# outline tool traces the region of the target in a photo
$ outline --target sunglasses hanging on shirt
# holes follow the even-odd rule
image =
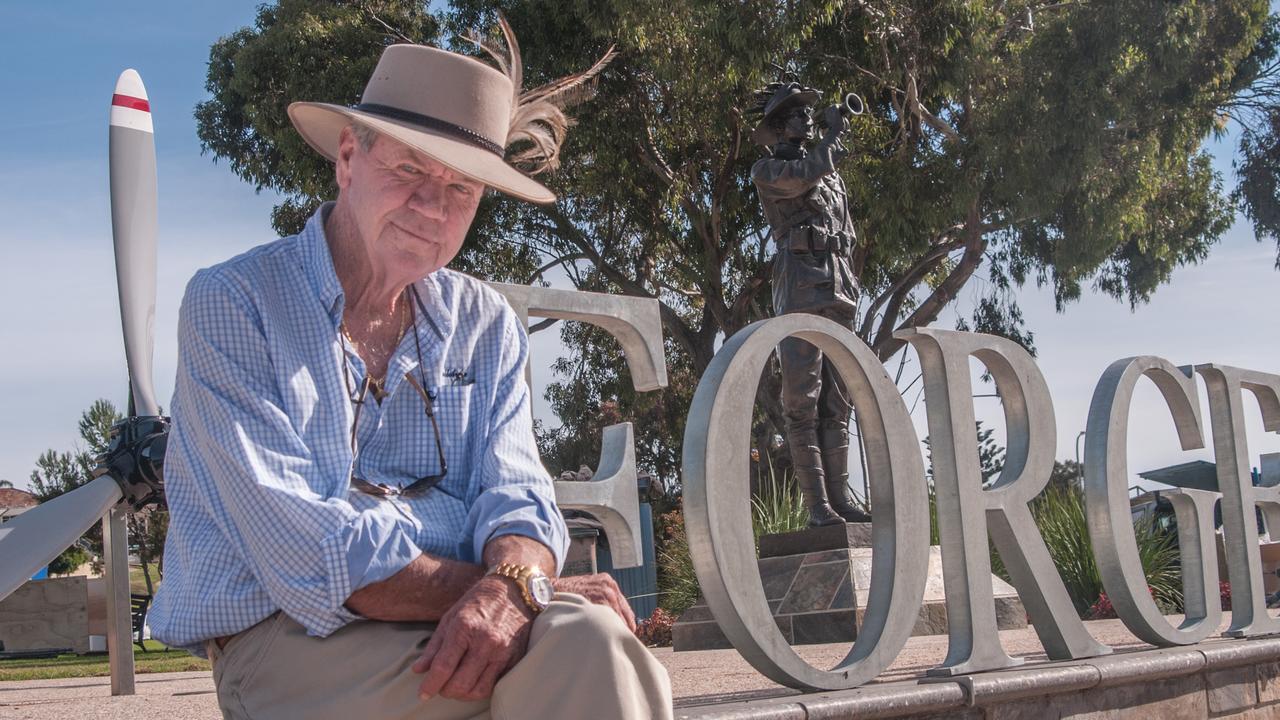
[[[349,483],[353,489],[379,498],[402,497],[417,497],[425,495],[447,476],[447,468],[439,425],[435,414],[433,393],[426,389],[425,372],[420,342],[415,327],[414,338],[419,373],[424,377],[421,383],[410,370],[403,377],[422,399],[425,413],[431,424],[439,459],[440,469],[438,473],[419,477],[409,485],[403,487],[371,482],[354,475],[358,453],[358,440],[357,433],[361,410],[370,392],[378,392],[374,382],[368,376],[361,382],[358,395],[352,385],[353,373],[345,360],[343,375],[349,397],[355,408],[350,437],[353,473]],[[410,286],[415,302],[421,304],[416,288]]]

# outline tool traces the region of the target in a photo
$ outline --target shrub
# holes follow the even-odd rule
[[[1084,619],[1091,620],[1113,619],[1117,617],[1114,607],[1105,593],[1100,594],[1098,598],[1089,609],[1086,614]]]
[[[77,545],[73,545],[59,555],[49,564],[48,569],[50,575],[65,575],[71,573],[90,560],[91,556],[86,550]]]
[[[697,602],[700,590],[690,555],[682,510],[674,510],[658,517],[656,523],[659,606],[676,617]],[[806,528],[808,523],[808,512],[798,487],[791,479],[789,473],[775,473],[772,466],[763,467],[759,494],[751,499],[752,526],[756,540],[763,534],[786,532]]]
[[[659,606],[676,617],[697,602],[700,591],[690,555],[682,510],[678,509],[659,516],[657,523],[659,532],[655,535],[659,538],[657,551]]]
[[[1083,492],[1079,485],[1073,483],[1050,486],[1031,503],[1032,515],[1078,614],[1082,617],[1088,618],[1103,593],[1102,581],[1094,558],[1085,512]],[[1180,612],[1183,606],[1179,555],[1175,536],[1158,530],[1150,520],[1139,520],[1134,527],[1140,557],[1153,597],[1164,614]],[[1007,581],[1010,577],[994,547],[991,552],[992,571]]]
[[[666,647],[672,644],[672,627],[677,617],[658,606],[650,617],[640,622],[637,628],[637,636],[647,647]]]

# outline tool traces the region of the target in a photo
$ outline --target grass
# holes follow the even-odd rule
[[[0,660],[0,682],[11,681],[110,676],[108,656],[104,653],[86,655],[65,654],[55,658],[11,660]],[[182,650],[171,650],[164,652],[165,646],[149,639],[146,643],[149,652],[143,653],[134,645],[135,672],[139,674],[210,670],[208,661],[193,656]]]
[[[757,542],[761,535],[789,532],[806,528],[809,520],[809,513],[798,485],[792,479],[789,473],[776,473],[771,463],[761,467],[761,478],[759,494],[751,498],[753,531]]]

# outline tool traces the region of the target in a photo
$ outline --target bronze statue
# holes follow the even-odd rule
[[[755,111],[762,116],[751,138],[769,149],[769,155],[756,162],[751,171],[777,249],[773,269],[773,302],[776,313],[815,313],[853,329],[859,286],[852,270],[852,254],[857,237],[849,214],[846,188],[835,166],[847,153],[839,138],[849,129],[848,116],[862,112],[862,103],[855,94],[846,95],[844,105],[833,105],[824,111],[825,134],[811,147],[805,147],[815,138],[812,110],[821,93],[793,82],[774,82],[757,94]],[[855,504],[848,483],[849,418],[852,407],[846,384],[817,347],[797,338],[788,338],[779,347],[787,441],[795,477],[810,511],[810,526],[869,521],[870,517]]]

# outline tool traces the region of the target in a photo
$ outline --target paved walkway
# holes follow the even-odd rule
[[[217,720],[219,716],[211,678],[207,672],[184,672],[137,676],[137,695],[129,697],[111,697],[108,678],[89,678],[0,682],[0,717],[16,720],[61,720],[68,717],[102,720]],[[782,697],[799,693],[773,683],[754,670],[735,650],[723,650],[673,653],[668,647],[653,651],[671,675],[677,708],[712,705],[723,702]],[[918,676],[945,658],[947,645],[946,636],[913,637],[888,671],[876,682],[899,680]],[[1119,620],[1088,622],[1090,633],[1119,652],[1127,649],[1150,648],[1127,632]],[[1010,655],[1026,657],[1030,662],[1046,659],[1033,629],[1001,631],[1001,642]],[[849,644],[799,646],[798,653],[815,666],[831,667],[847,653]]]

